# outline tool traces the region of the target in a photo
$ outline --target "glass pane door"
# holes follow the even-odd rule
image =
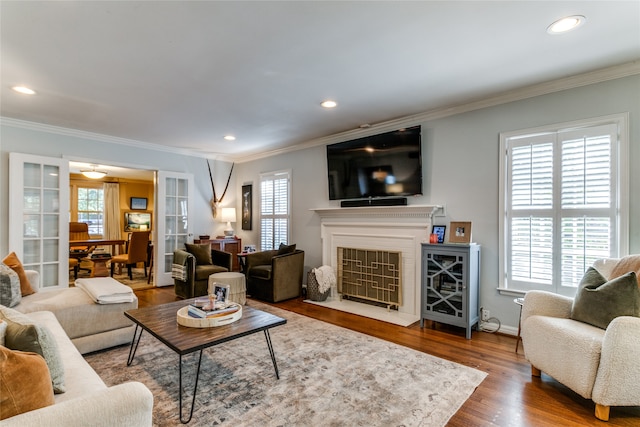
[[[40,289],[68,288],[68,214],[65,201],[69,200],[69,181],[68,160],[29,155],[18,153],[10,153],[10,194],[9,239],[10,250],[16,253],[26,269],[40,271]]]
[[[156,286],[164,286],[173,285],[171,274],[174,249],[183,248],[192,236],[192,223],[191,219],[193,186],[193,175],[159,171],[158,176],[158,207],[157,236],[155,240],[157,244],[154,263],[157,267]]]

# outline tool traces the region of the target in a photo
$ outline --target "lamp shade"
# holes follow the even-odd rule
[[[237,217],[236,214],[236,209],[234,208],[222,208],[221,217],[221,222],[236,222]]]

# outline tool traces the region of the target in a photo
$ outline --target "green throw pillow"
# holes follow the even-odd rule
[[[49,329],[32,321],[29,317],[15,310],[0,305],[0,317],[4,319],[7,323],[5,342],[7,348],[15,350],[37,353],[44,358],[49,369],[54,393],[64,393],[66,390],[64,382],[64,368],[57,344],[53,335]]]
[[[571,319],[587,323],[600,328],[605,329],[614,318],[621,316],[631,316],[640,317],[640,291],[635,273],[631,272],[608,281],[596,270],[590,266],[580,283],[571,311]]]
[[[296,248],[296,244],[290,245],[286,245],[282,243],[280,243],[277,255],[282,255],[289,254],[295,252]]]
[[[209,244],[185,244],[186,250],[196,258],[196,265],[212,265],[213,263],[211,255],[211,249]]]

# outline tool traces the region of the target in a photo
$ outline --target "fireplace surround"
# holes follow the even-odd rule
[[[434,215],[443,210],[441,205],[409,205],[405,206],[336,208],[323,208],[313,209],[321,218],[322,264],[331,266],[337,273],[338,269],[338,248],[345,247],[381,251],[393,251],[401,253],[402,272],[401,289],[401,298],[397,311],[358,302],[342,300],[338,292],[337,286],[333,287],[326,301],[312,303],[405,326],[418,321],[420,317],[421,277],[421,243],[428,241]]]

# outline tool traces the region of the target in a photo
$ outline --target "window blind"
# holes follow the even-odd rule
[[[280,243],[288,244],[289,240],[290,210],[290,174],[287,170],[261,175],[260,191],[260,232],[261,250],[277,249]]]

